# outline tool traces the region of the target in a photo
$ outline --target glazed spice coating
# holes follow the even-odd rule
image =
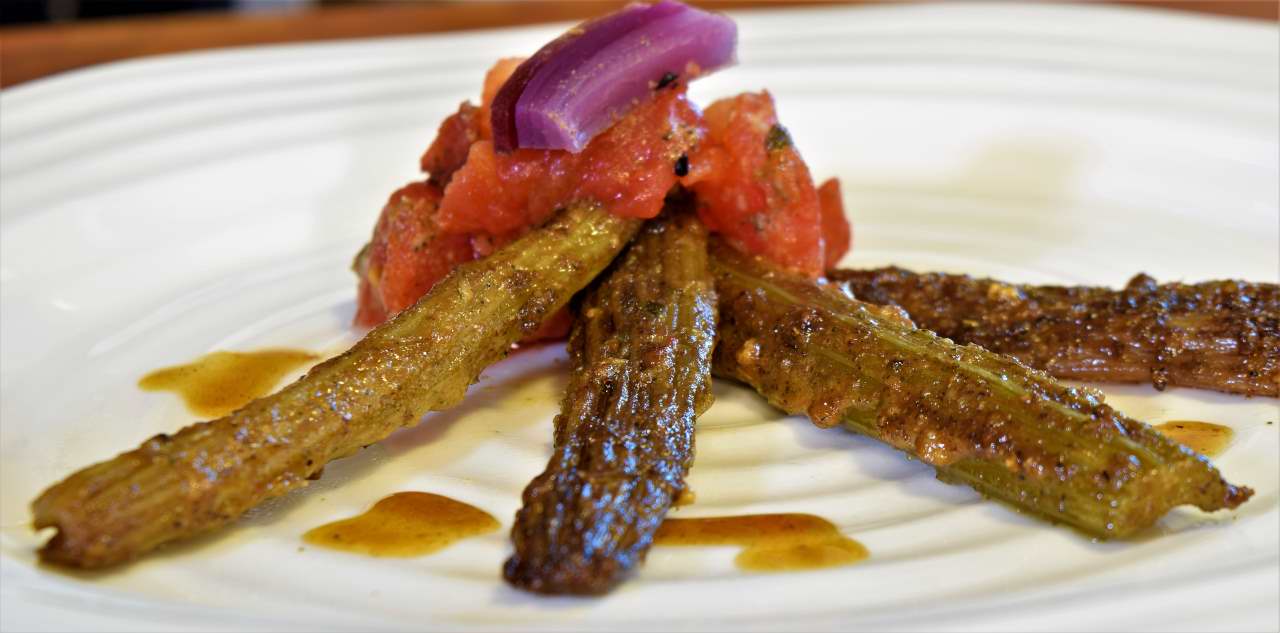
[[[503,570],[508,583],[538,593],[599,594],[609,591],[641,563],[663,518],[685,486],[684,479],[693,458],[695,417],[711,405],[710,366],[716,326],[716,303],[707,263],[707,231],[691,213],[669,214],[648,224],[626,253],[581,302],[568,345],[573,364],[560,415],[556,417],[553,455],[545,471],[528,484],[512,530],[515,551]]]
[[[172,436],[158,435],[134,450],[76,472],[33,501],[34,527],[58,529],[39,554],[46,561],[90,569],[128,561],[158,546],[226,524],[260,502],[305,485],[327,462],[353,453],[400,428],[415,425],[424,413],[457,405],[483,368],[505,356],[513,342],[534,330],[609,264],[639,227],[639,220],[619,218],[596,207],[583,206],[563,212],[548,224],[485,259],[461,266],[416,304],[368,334],[349,351],[312,369],[307,375],[277,393],[254,401],[226,417],[186,427]]]
[[[1191,284],[1173,283],[1157,284],[1153,278],[1139,273],[1122,289],[1018,285],[963,275],[913,272],[893,267],[871,270],[835,270],[828,277],[843,284],[860,300],[904,308],[918,325],[959,343],[972,343],[1011,356],[1060,378],[1101,382],[1149,382],[1162,391],[1168,384],[1250,395],[1280,396],[1280,285],[1227,280]]]
[[[1226,483],[1207,459],[1105,405],[1100,394],[1060,385],[1044,373],[974,345],[960,346],[912,324],[899,309],[876,306],[853,300],[835,284],[796,278],[720,244],[714,244],[712,267],[720,300],[720,337],[713,362],[717,374],[747,382],[776,406],[790,413],[805,413],[819,426],[841,425],[885,442],[935,467],[942,481],[968,484],[983,494],[1054,521],[1067,523],[1100,538],[1125,537],[1149,526],[1173,507],[1189,503],[1207,511],[1236,507],[1251,496],[1252,490]]]

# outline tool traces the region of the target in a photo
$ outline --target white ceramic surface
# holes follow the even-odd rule
[[[1229,424],[1238,438],[1217,463],[1231,480],[1255,486],[1257,496],[1237,512],[1208,515],[1184,509],[1169,515],[1151,537],[1128,543],[1094,543],[933,480],[932,470],[870,440],[779,415],[743,388],[719,383],[717,405],[701,420],[692,483],[698,501],[677,516],[797,511],[824,515],[871,549],[871,559],[858,566],[810,573],[751,575],[734,569],[730,548],[654,549],[640,575],[610,597],[591,600],[534,598],[509,589],[498,578],[520,489],[544,464],[565,365],[556,345],[521,353],[489,370],[464,405],[329,467],[319,484],[255,511],[233,527],[111,573],[79,577],[35,567],[27,502],[67,472],[194,420],[172,395],[137,390],[140,374],[214,350],[291,346],[333,353],[349,343],[355,284],[347,266],[389,192],[415,176],[416,160],[442,117],[478,90],[482,70],[497,56],[527,54],[559,29],[533,29],[233,50],[116,63],[36,82],[0,93],[0,554],[0,622],[4,629],[718,629],[1277,629],[1280,576],[1277,402],[1192,391],[1106,386],[1117,408],[1143,420],[1199,419]],[[741,65],[695,85],[698,100],[767,86],[817,177],[840,176],[857,237],[848,265],[898,264],[1036,281],[1120,284],[1140,270],[1164,279],[1246,278],[1276,282],[1280,247],[1276,27],[1172,13],[1080,6],[936,5],[741,13]],[[377,560],[301,546],[300,533],[400,490],[432,490],[474,503],[503,520],[503,530],[418,560]]]

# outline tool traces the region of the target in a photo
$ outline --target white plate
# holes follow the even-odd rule
[[[111,65],[6,90],[0,98],[0,277],[2,284],[2,625],[8,629],[832,628],[849,629],[1277,628],[1279,468],[1276,401],[1142,387],[1106,387],[1117,407],[1143,420],[1200,419],[1232,425],[1238,439],[1217,462],[1231,480],[1256,486],[1257,496],[1237,512],[1209,516],[1181,509],[1162,522],[1158,538],[1098,544],[933,480],[932,471],[873,441],[778,415],[741,387],[718,385],[719,403],[701,422],[692,485],[699,500],[679,516],[798,511],[827,516],[873,552],[862,565],[812,573],[754,576],[734,569],[731,549],[655,549],[639,576],[606,599],[537,599],[509,589],[498,578],[518,493],[545,462],[564,367],[556,346],[523,353],[489,370],[464,405],[328,468],[324,480],[196,543],[174,547],[117,572],[81,577],[35,567],[27,504],[42,488],[75,469],[193,420],[173,396],[136,390],[140,374],[211,351],[285,345],[333,352],[349,342],[355,280],[346,268],[390,190],[415,177],[416,160],[441,118],[478,89],[481,72],[497,56],[528,53],[559,29],[535,29],[211,52]],[[1277,281],[1277,43],[1274,26],[1131,10],[1067,6],[935,5],[741,14],[741,65],[696,86],[698,99],[767,86],[817,176],[839,175],[857,231],[851,265],[902,264],[1027,280],[1120,284],[1140,269],[1163,279],[1246,278]],[[377,560],[299,546],[303,530],[357,512],[389,492],[438,491],[474,503],[504,520],[504,530],[419,560]]]

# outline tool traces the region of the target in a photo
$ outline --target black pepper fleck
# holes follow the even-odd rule
[[[671,72],[666,72],[660,79],[656,85],[655,89],[660,90],[674,84],[678,78],[678,74]]]
[[[686,176],[689,172],[689,160],[686,154],[682,154],[676,161],[674,167],[674,172],[676,176],[681,177]]]
[[[765,142],[766,150],[773,151],[787,148],[792,145],[792,141],[786,128],[779,124],[774,124],[770,129],[766,137]]]

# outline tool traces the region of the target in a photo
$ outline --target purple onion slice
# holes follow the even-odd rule
[[[556,149],[578,152],[595,136],[621,117],[650,92],[675,80],[688,81],[734,62],[737,36],[736,26],[728,17],[696,9],[672,0],[662,0],[654,4],[633,4],[611,14],[585,22],[549,43],[519,66],[498,92],[490,109],[495,149],[506,152],[517,148]]]

